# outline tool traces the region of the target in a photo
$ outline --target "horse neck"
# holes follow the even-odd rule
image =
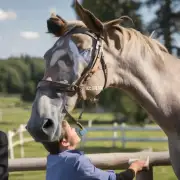
[[[114,74],[114,79],[112,82],[112,86],[121,89],[127,93],[134,99],[138,102],[151,114],[157,113],[156,111],[158,108],[158,99],[155,97],[158,97],[158,93],[156,96],[156,92],[153,89],[156,83],[152,82],[155,77],[155,75],[153,79],[153,72],[151,71],[152,75],[148,73],[149,69],[144,65],[141,65],[137,63],[136,65],[134,61],[133,64],[129,64],[127,67],[127,63],[123,63],[117,60],[116,64],[116,68]]]
[[[114,42],[110,42],[111,44],[111,54],[111,58],[108,58],[108,62],[112,62],[110,63],[113,64],[113,70],[111,73],[111,82],[110,86],[112,86],[123,90],[127,93],[141,105],[148,113],[152,115],[154,119],[161,119],[165,117],[167,112],[167,107],[166,109],[167,104],[165,102],[164,96],[166,96],[165,92],[161,83],[161,77],[166,72],[161,68],[162,64],[159,63],[157,58],[155,61],[156,56],[147,52],[143,52],[144,56],[142,58],[142,47],[135,46],[137,42],[131,42],[124,45],[124,49],[120,52],[117,48],[117,42],[115,43],[116,40],[114,38]],[[119,40],[123,41],[121,33]],[[161,122],[158,123],[161,124]],[[113,46],[114,43],[114,48]]]

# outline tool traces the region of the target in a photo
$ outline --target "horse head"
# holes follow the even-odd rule
[[[82,21],[74,21],[68,22],[58,15],[52,14],[50,18],[47,21],[48,32],[59,38],[58,39],[55,44],[45,53],[44,57],[46,65],[43,79],[39,83],[37,87],[36,96],[33,103],[31,116],[27,125],[27,129],[35,140],[40,142],[57,141],[61,132],[61,122],[67,113],[73,110],[79,100],[93,99],[104,89],[112,83],[109,75],[112,74],[113,69],[110,64],[108,64],[106,60],[110,55],[104,52],[104,47],[107,46],[107,37],[105,34],[106,30],[116,24],[120,23],[121,19],[117,19],[109,22],[103,23],[92,14],[92,13],[85,9],[76,1],[76,11]]]

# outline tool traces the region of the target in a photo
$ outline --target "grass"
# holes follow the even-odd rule
[[[20,124],[25,124],[29,118],[31,109],[30,110],[31,105],[27,104],[23,104],[17,97],[13,97],[7,98],[0,98],[0,111],[2,115],[0,122],[1,130],[7,132],[8,130],[17,129]],[[121,142],[117,142],[115,147],[112,146],[112,142],[106,141],[108,142],[89,142],[85,143],[81,150],[82,150],[86,153],[95,153],[118,152],[137,152],[147,148],[151,148],[155,151],[164,151],[168,150],[167,143],[158,143],[160,142],[152,143],[148,142],[144,143],[140,142],[127,143],[125,148],[123,150]],[[31,172],[16,172],[10,173],[9,180],[29,180],[36,179],[41,180],[45,179],[45,171],[35,171]],[[35,142],[31,142],[24,145],[25,153],[25,157],[46,157],[47,153],[41,144]],[[176,179],[171,166],[165,167],[153,167],[154,175],[154,179],[172,180]],[[165,136],[163,132],[126,132],[127,137],[163,137]],[[84,114],[83,117],[85,119],[93,119],[99,117],[104,120],[113,119],[113,114]],[[111,132],[89,132],[87,137],[108,137],[114,134]],[[20,148],[18,145],[15,149],[15,158],[20,158]],[[122,133],[118,132],[118,136],[120,137]],[[25,133],[27,137],[29,133]],[[75,113],[74,116],[78,116]],[[22,104],[24,108],[22,108]]]

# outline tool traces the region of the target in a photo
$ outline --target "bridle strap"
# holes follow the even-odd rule
[[[79,129],[83,129],[83,127],[80,123],[79,121],[81,118],[83,112],[83,110],[79,116],[80,117],[76,120],[66,109],[65,107],[64,109],[65,114],[66,112],[66,116],[67,114],[69,118],[74,122],[75,122],[75,124],[79,127],[81,128]]]
[[[44,86],[40,85],[38,85],[37,89],[42,89],[53,88],[53,89],[57,91],[55,92],[74,92],[74,93],[78,91],[79,90],[77,86],[76,85],[72,85],[59,82],[55,81],[43,80],[41,80],[41,82],[45,82],[45,85]]]
[[[92,61],[88,66],[83,72],[81,76],[77,82],[76,83],[77,86],[79,87],[83,87],[83,84],[85,84],[87,80],[87,78],[92,76],[98,69],[100,63],[101,63],[105,78],[105,81],[103,89],[106,87],[107,81],[107,67],[105,62],[103,52],[102,50],[103,46],[102,48],[103,40],[101,38],[97,37],[96,41],[95,46],[94,54],[92,58]]]

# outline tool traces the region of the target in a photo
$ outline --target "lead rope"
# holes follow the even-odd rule
[[[104,86],[103,87],[103,91],[105,89],[107,82],[108,73],[107,66],[104,60],[104,55],[102,54],[101,62],[104,75],[105,79]]]
[[[64,108],[65,111],[72,121],[74,121],[76,125],[77,125],[82,129],[80,130],[84,129],[80,122],[78,121],[81,120],[83,112],[84,112],[85,108],[85,103],[83,100],[82,105],[82,110],[77,120],[65,109],[67,108]]]
[[[85,101],[83,101],[82,104],[82,110],[79,116],[77,121],[81,120],[82,116],[83,112],[84,114],[85,106]]]

